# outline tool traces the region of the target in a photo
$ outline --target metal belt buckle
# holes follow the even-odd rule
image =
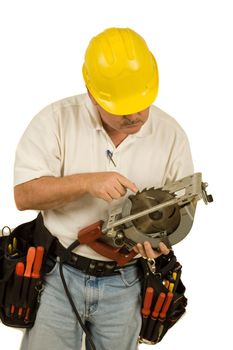
[[[108,262],[103,262],[99,261],[91,260],[90,264],[86,272],[88,274],[98,277],[108,276],[112,274],[113,274],[115,268],[115,264],[112,264]]]
[[[105,264],[102,262],[99,262],[95,263],[95,268],[94,272],[95,276],[100,277],[104,276],[104,272],[105,268],[104,270]]]

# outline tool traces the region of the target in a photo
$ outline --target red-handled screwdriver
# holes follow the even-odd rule
[[[31,276],[33,278],[40,278],[40,271],[43,259],[44,251],[44,247],[42,246],[38,246],[36,249],[36,254],[34,263],[33,268],[33,270]]]
[[[162,309],[155,321],[156,322],[155,327],[151,335],[151,339],[149,339],[153,342],[158,342],[161,337],[164,330],[164,324],[167,312],[171,304],[173,297],[173,293],[169,292],[168,292],[166,296],[165,300],[163,303]],[[155,317],[157,313],[158,312],[155,312]]]
[[[13,290],[15,291],[16,297],[17,298],[19,297],[21,284],[20,282],[21,278],[24,274],[24,264],[23,262],[19,262],[16,264],[15,273],[16,277],[15,275]],[[12,303],[10,311],[11,315],[13,315],[15,310],[15,305],[13,304]]]
[[[142,310],[142,314],[144,318],[147,318],[150,314],[151,310],[150,310],[153,298],[154,291],[152,287],[148,287],[146,290],[143,306]]]
[[[31,276],[31,272],[34,260],[35,259],[36,249],[35,247],[30,247],[28,250],[26,260],[26,268],[24,274],[24,281],[23,290],[22,292],[23,298],[27,298],[28,287],[29,283],[29,279]],[[20,307],[18,311],[18,316],[21,317],[23,312],[23,307]]]
[[[166,294],[162,292],[160,293],[155,305],[154,309],[152,313],[152,317],[153,319],[157,319],[158,316],[163,304],[166,297]]]
[[[30,247],[28,250],[28,251],[26,259],[26,267],[24,275],[24,277],[28,277],[29,278],[31,277],[31,273],[33,264],[35,258],[36,252],[36,248],[34,247]]]
[[[159,318],[162,322],[165,319],[166,315],[172,301],[173,297],[173,293],[169,292],[168,292],[164,303],[163,306],[162,310],[159,315]]]
[[[153,298],[154,293],[154,289],[151,287],[147,287],[144,299],[143,306],[142,311],[141,309],[142,315],[142,325],[140,333],[140,337],[144,338],[147,324],[149,316],[151,312],[151,306]]]
[[[16,268],[15,271],[16,275],[21,276],[23,276],[24,272],[24,264],[23,262],[19,262],[16,264]]]
[[[33,266],[33,270],[31,274],[32,281],[31,282],[29,293],[29,304],[30,306],[30,298],[34,291],[33,289],[35,288],[36,280],[40,278],[40,271],[42,264],[44,253],[44,247],[42,246],[38,246],[36,249],[36,253],[35,260]],[[27,321],[29,320],[30,308],[31,307],[28,307],[26,311],[26,314],[24,320]]]
[[[164,324],[166,317],[166,315],[168,311],[171,304],[173,298],[173,294],[172,292],[168,292],[166,296],[166,298],[163,305],[162,310],[159,315],[158,322],[155,328],[154,334],[155,336],[155,338],[152,337],[152,341],[158,341],[160,340],[164,330]]]
[[[158,316],[163,304],[166,297],[166,294],[162,292],[161,292],[158,297],[154,307],[154,309],[149,320],[148,319],[147,326],[145,332],[145,336],[144,334],[145,339],[150,340],[153,336],[155,326]]]

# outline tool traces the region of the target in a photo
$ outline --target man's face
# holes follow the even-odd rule
[[[148,108],[137,113],[126,115],[115,115],[108,112],[103,109],[100,105],[96,104],[95,104],[97,109],[99,113],[104,127],[107,132],[118,132],[123,134],[127,134],[127,135],[136,133],[140,130],[143,125],[147,120],[149,116],[149,106]]]

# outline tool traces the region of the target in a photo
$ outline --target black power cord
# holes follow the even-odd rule
[[[86,335],[86,339],[87,339],[92,349],[92,350],[96,350],[96,348],[91,338],[91,336],[88,330],[84,324],[81,318],[75,305],[69,290],[67,286],[63,272],[63,262],[59,257],[59,270],[62,282],[67,296],[73,310],[76,316],[79,323],[83,330]],[[69,250],[72,250],[73,246],[72,244],[72,248],[70,245]],[[76,241],[76,245],[77,247],[77,243]]]
[[[59,264],[59,270],[63,285],[69,301],[74,312],[77,318],[79,323],[86,335],[86,339],[89,341],[90,345],[93,350],[96,350],[96,348],[91,338],[91,336],[88,330],[84,324],[81,318],[75,305],[73,300],[66,283],[63,272],[63,262],[60,261]]]

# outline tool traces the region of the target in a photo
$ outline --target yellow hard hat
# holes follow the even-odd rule
[[[109,28],[93,38],[88,45],[85,55],[85,60],[83,66],[83,75],[87,88],[100,106],[108,112],[117,115],[123,115],[136,113],[145,109],[151,105],[157,96],[158,90],[158,70],[156,61],[143,38],[134,31],[128,28]]]

